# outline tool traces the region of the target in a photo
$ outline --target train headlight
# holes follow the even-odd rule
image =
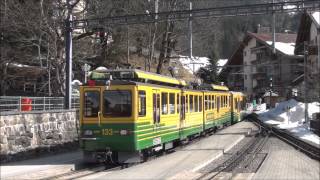
[[[127,135],[128,133],[128,131],[126,130],[120,130],[120,135]]]
[[[83,134],[87,136],[89,136],[93,135],[93,131],[91,130],[84,130],[84,133]]]

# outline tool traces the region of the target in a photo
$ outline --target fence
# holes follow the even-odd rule
[[[64,97],[31,97],[11,96],[0,96],[0,112],[12,112],[33,111],[39,111],[56,110],[60,110],[64,109]],[[73,96],[72,99],[72,108],[79,108],[79,96]]]

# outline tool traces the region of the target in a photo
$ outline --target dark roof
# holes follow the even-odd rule
[[[299,55],[303,54],[303,47],[304,41],[309,41],[310,39],[310,31],[311,25],[312,23],[316,24],[318,29],[320,29],[320,25],[318,24],[314,18],[311,13],[306,12],[301,16],[299,28],[298,31],[298,33],[296,41],[295,54]]]
[[[296,41],[297,34],[296,36],[296,34],[280,33],[276,33],[276,42],[289,43],[295,43]],[[260,34],[248,32],[249,36],[251,36],[259,40],[264,42],[268,41],[272,41],[273,38],[271,33],[267,34]]]

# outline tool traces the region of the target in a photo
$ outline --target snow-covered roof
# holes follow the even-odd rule
[[[180,54],[179,58],[179,62],[180,61],[184,68],[185,69],[189,71],[191,73],[193,73],[193,69],[194,67],[194,72],[196,72],[202,67],[204,67],[210,64],[209,59],[210,58],[204,57],[195,57],[195,55],[192,59],[186,56],[181,56]]]
[[[319,26],[320,24],[320,12],[316,12],[312,13],[312,15],[315,20],[318,24]]]
[[[290,43],[276,42],[275,44],[275,48],[285,54],[290,55],[294,55],[295,45],[295,43]],[[271,45],[274,43],[271,41],[266,41],[267,44]]]
[[[218,73],[220,73],[223,67],[224,66],[225,66],[228,61],[228,59],[219,59],[217,62],[218,69],[217,67],[218,71]]]

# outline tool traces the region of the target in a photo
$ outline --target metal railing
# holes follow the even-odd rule
[[[13,96],[0,96],[0,112],[19,112],[38,111],[59,110],[63,110],[64,108],[64,97],[35,97]],[[76,109],[79,108],[79,96],[73,96],[72,99],[72,109]]]

